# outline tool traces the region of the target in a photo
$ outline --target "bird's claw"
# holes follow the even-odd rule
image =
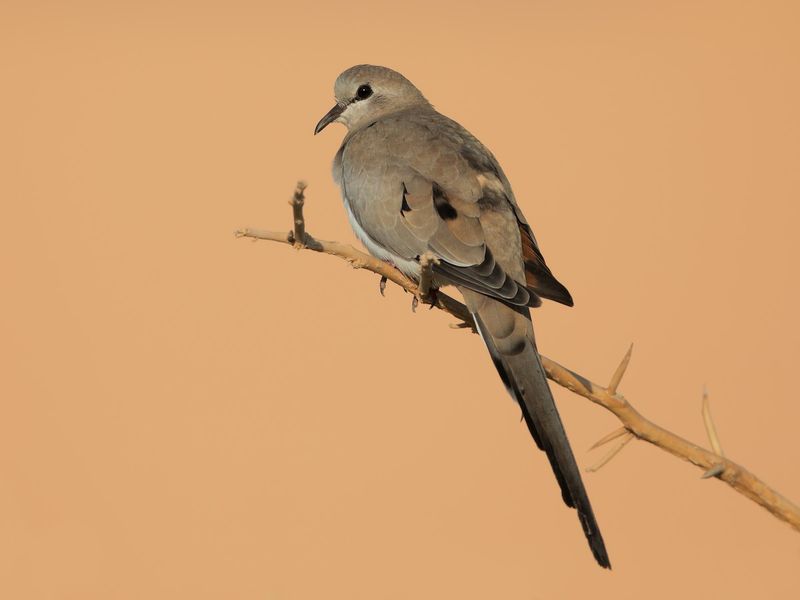
[[[437,291],[435,288],[431,288],[425,296],[415,294],[412,300],[412,312],[416,312],[417,307],[419,306],[420,302],[429,306],[429,310],[434,308],[437,303]]]
[[[429,310],[432,310],[436,306],[437,302],[437,288],[432,287],[429,291],[426,299],[425,300],[429,306]]]
[[[386,276],[381,276],[379,287],[380,294],[385,297],[385,293],[386,285],[388,280]]]

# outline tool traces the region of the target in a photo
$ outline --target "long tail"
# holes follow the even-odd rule
[[[609,558],[576,462],[554,402],[536,347],[529,309],[525,307],[511,307],[498,301],[467,290],[462,290],[480,332],[503,382],[512,396],[519,404],[528,427],[538,447],[546,453],[561,488],[563,500],[569,507],[576,508],[585,534],[594,557],[603,568],[610,568]]]

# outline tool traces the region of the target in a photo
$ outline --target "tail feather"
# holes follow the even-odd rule
[[[542,367],[536,347],[528,308],[510,307],[492,299],[482,298],[477,302],[470,302],[465,293],[479,330],[501,378],[512,396],[518,403],[522,411],[523,417],[537,446],[545,452],[561,489],[563,499],[567,506],[577,509],[583,530],[595,559],[603,568],[610,568],[610,561],[575,459],[570,446]],[[525,343],[521,344],[512,338],[522,335]],[[511,322],[516,324],[509,328]]]

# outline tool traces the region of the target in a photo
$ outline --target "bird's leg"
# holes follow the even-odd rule
[[[427,252],[418,258],[420,266],[420,273],[418,285],[418,290],[412,302],[412,311],[415,312],[416,308],[420,302],[434,306],[436,302],[436,297],[435,288],[433,282],[433,267],[440,261],[432,253]]]

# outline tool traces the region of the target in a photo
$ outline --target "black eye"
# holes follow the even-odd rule
[[[359,100],[364,100],[371,96],[373,92],[372,88],[369,85],[365,84],[359,87],[356,94],[356,98]]]

